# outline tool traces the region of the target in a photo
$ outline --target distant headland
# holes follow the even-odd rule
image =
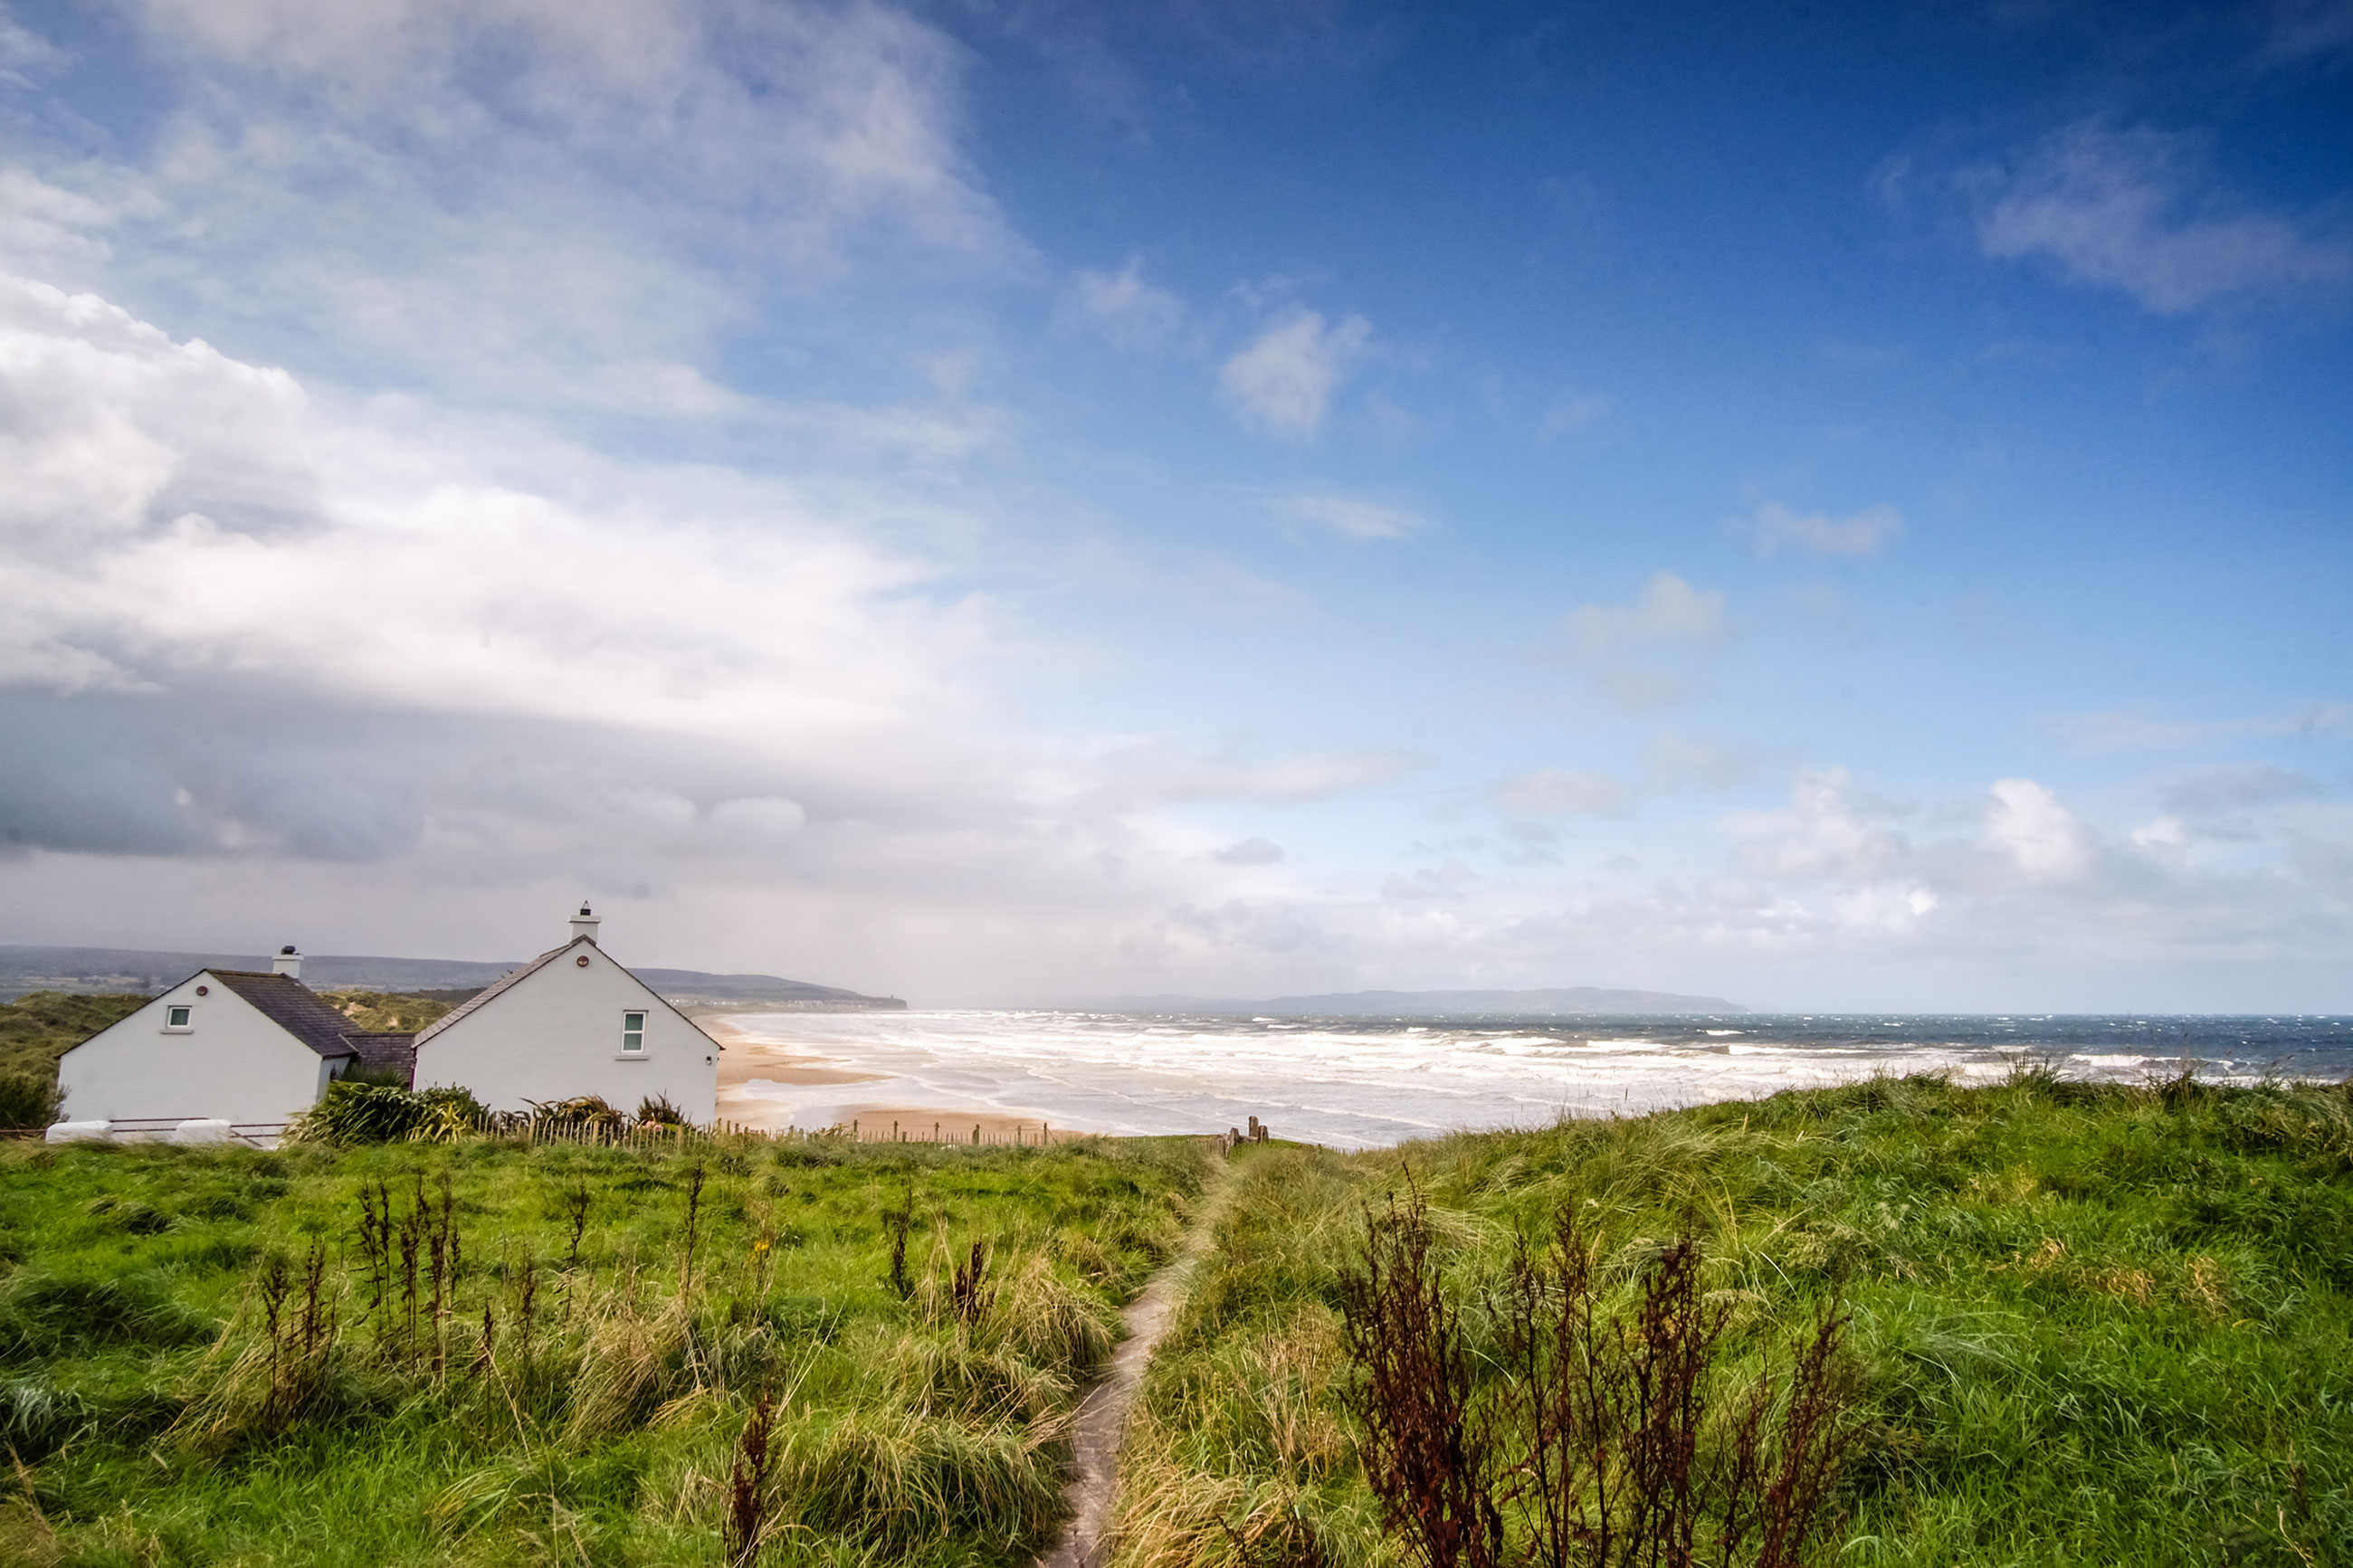
[[[104,948],[0,945],[0,1001],[35,991],[154,994],[203,967],[269,971],[272,961],[265,955],[161,952]],[[907,1005],[901,1000],[759,973],[723,974],[661,968],[638,968],[633,971],[648,985],[671,1003],[768,1004],[797,1010],[898,1010]],[[316,989],[360,989],[412,994],[448,992],[471,993],[495,982],[522,963],[429,960],[354,955],[311,954],[304,958],[303,981]]]
[[[1341,994],[1293,995],[1257,1000],[1213,999],[1171,994],[1108,998],[1090,1005],[1093,1010],[1109,1012],[1279,1015],[1347,1016],[1531,1016],[1741,1014],[1749,1011],[1745,1005],[1719,997],[1620,988],[1568,987],[1521,990],[1363,991]]]

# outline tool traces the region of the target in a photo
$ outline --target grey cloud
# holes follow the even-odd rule
[[[1228,845],[1211,853],[1210,858],[1219,864],[1233,866],[1263,866],[1280,863],[1285,857],[1285,852],[1280,845],[1263,837],[1253,837]]]
[[[354,731],[351,721],[312,711],[307,716],[328,734],[312,736],[265,711],[227,712],[183,698],[90,695],[70,700],[19,690],[0,690],[0,729],[12,738],[0,765],[0,833],[13,848],[113,855],[285,854],[331,861],[374,861],[412,847],[423,826],[417,790],[401,764]]]
[[[1534,817],[1556,816],[1613,816],[1626,813],[1633,794],[1624,783],[1604,773],[1548,769],[1504,779],[1494,787],[1495,800],[1505,811]]]

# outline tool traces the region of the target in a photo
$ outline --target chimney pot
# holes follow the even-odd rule
[[[301,957],[293,944],[285,944],[273,960],[272,968],[274,973],[299,980],[301,968]]]
[[[596,942],[599,919],[592,914],[589,904],[584,900],[577,914],[570,921],[571,939],[575,940],[585,937],[592,942]]]

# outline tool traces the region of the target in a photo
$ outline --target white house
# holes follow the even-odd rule
[[[599,921],[585,903],[571,922],[571,939],[507,975],[415,1037],[415,1086],[462,1085],[491,1110],[522,1110],[528,1103],[595,1094],[627,1113],[649,1098],[666,1099],[690,1120],[707,1122],[714,1114],[719,1044],[601,949],[596,938]]]
[[[359,1067],[403,1067],[409,1037],[362,1032],[300,982],[301,957],[290,945],[277,957],[270,973],[208,969],[197,972],[135,1012],[65,1053],[58,1066],[58,1082],[66,1093],[64,1114],[79,1124],[210,1120],[250,1126],[282,1123],[311,1106],[332,1079]]]

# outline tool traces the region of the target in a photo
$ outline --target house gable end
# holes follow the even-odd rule
[[[651,1006],[666,1011],[710,1043],[715,1051],[725,1047],[693,1020],[603,950],[591,937],[581,936],[529,962],[417,1034],[414,1045],[420,1048],[439,1035],[458,1026],[516,992],[533,977],[568,957],[587,957],[591,963],[600,961],[639,991]]]
[[[78,1054],[104,1043],[110,1047],[137,1038],[180,1033],[166,1027],[167,1010],[175,1005],[197,1007],[213,1014],[227,1008],[269,1024],[290,1045],[315,1056],[342,1057],[358,1054],[336,1028],[328,1037],[332,1042],[325,1048],[290,1027],[276,1008],[259,1005],[238,987],[228,983],[231,979],[283,980],[280,976],[249,974],[207,969],[199,971],[166,988],[142,1006],[59,1054],[59,1071]],[[305,991],[325,1019],[338,1026],[348,1023]],[[186,1032],[201,1035],[204,1026],[199,1020]]]

